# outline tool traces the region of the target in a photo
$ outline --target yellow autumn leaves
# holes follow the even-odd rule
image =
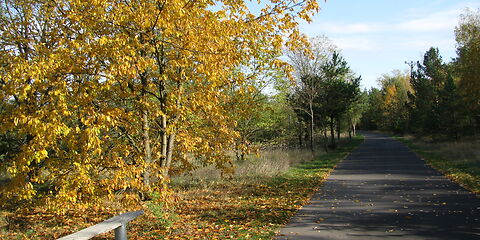
[[[237,0],[214,1],[156,0],[129,1],[99,0],[8,0],[1,3],[0,40],[2,51],[0,58],[0,133],[11,142],[2,150],[1,171],[7,175],[9,182],[0,189],[0,197],[10,202],[22,199],[37,200],[60,212],[76,205],[85,207],[100,204],[104,197],[122,199],[129,203],[137,201],[155,191],[161,191],[169,172],[189,171],[192,161],[201,161],[228,170],[231,165],[226,155],[240,136],[235,129],[237,114],[248,114],[256,109],[236,109],[249,101],[247,75],[240,73],[248,61],[265,56],[258,61],[265,68],[274,67],[287,69],[286,65],[277,59],[284,45],[294,49],[303,43],[296,21],[300,18],[307,20],[318,8],[317,1],[272,1],[259,4],[266,9],[258,12],[247,8],[246,2]]]

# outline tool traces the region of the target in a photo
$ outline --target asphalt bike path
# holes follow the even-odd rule
[[[288,225],[282,228],[276,239],[324,240],[365,239],[411,239],[480,240],[480,198],[451,181],[429,166],[413,152],[403,144],[387,136],[374,133],[366,132],[364,142],[340,163],[321,188],[312,198],[310,204],[302,207]]]

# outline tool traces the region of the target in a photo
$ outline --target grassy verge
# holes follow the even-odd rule
[[[176,207],[177,220],[171,226],[164,230],[152,229],[153,230],[144,229],[137,231],[142,237],[151,238],[160,237],[164,239],[271,239],[276,233],[280,227],[287,223],[299,208],[307,203],[312,195],[338,162],[363,141],[363,137],[358,137],[336,151],[318,156],[315,160],[302,163],[290,168],[282,174],[276,176],[236,177],[227,181],[220,180],[200,188],[195,186],[181,190],[177,189],[179,197]]]
[[[426,161],[430,165],[439,171],[451,180],[456,182],[472,192],[479,194],[480,192],[480,143],[475,141],[455,142],[427,142],[409,137],[403,137],[395,136],[394,138],[404,143]]]
[[[199,184],[183,183],[171,185],[176,199],[168,212],[160,205],[146,205],[148,213],[131,222],[128,232],[130,239],[271,239],[282,226],[287,223],[299,208],[307,203],[312,195],[326,178],[338,162],[363,141],[363,137],[358,136],[335,151],[319,155],[314,160],[295,164],[287,170],[274,175],[262,174],[247,174],[237,175],[229,179],[214,178]],[[8,226],[0,227],[0,239],[55,239],[66,232],[70,232],[75,228],[81,227],[106,218],[107,214],[97,213],[94,219],[85,219],[85,216],[94,216],[86,213],[69,216],[61,224],[53,218],[44,217],[45,213],[40,212],[29,215],[11,217],[7,218]],[[114,233],[110,232],[94,239],[112,239]],[[21,227],[16,227],[11,224],[14,219],[24,221]],[[58,227],[67,224],[71,227]]]

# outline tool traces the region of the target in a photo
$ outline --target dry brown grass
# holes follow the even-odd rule
[[[454,142],[435,142],[430,139],[417,139],[411,136],[406,136],[401,138],[406,144],[421,156],[432,166],[441,172],[446,176],[471,191],[476,193],[480,193],[480,140],[465,140]]]
[[[313,155],[309,149],[270,149],[266,150],[260,150],[256,153],[252,153],[246,156],[244,161],[233,161],[234,169],[234,174],[228,177],[231,180],[240,180],[244,178],[261,177],[269,177],[276,176],[285,172],[292,166],[312,160],[325,153],[322,149],[317,149]],[[205,167],[201,167],[185,175],[177,176],[172,178],[172,183],[175,185],[205,185],[204,187],[210,183],[224,180],[221,175],[221,171],[213,166],[207,166]],[[232,153],[232,159],[236,159],[235,158]]]
[[[474,141],[472,142],[465,142],[435,143],[425,144],[428,148],[438,152],[450,159],[457,161],[468,161],[480,163],[480,141]]]
[[[429,140],[421,139],[417,139],[412,136],[405,136],[404,138],[412,142],[416,145],[426,150],[437,154],[451,161],[460,162],[470,162],[480,164],[480,140],[466,140],[451,142],[436,142]]]
[[[306,149],[291,149],[287,150],[281,149],[276,149],[272,150],[266,150],[260,151],[258,155],[254,154],[249,155],[244,162],[235,162],[235,176],[250,176],[254,175],[267,176],[274,176],[285,172],[290,167],[294,165],[310,161],[324,153],[325,152],[317,150],[313,155],[310,150]]]

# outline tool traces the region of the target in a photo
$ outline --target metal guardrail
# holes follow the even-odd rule
[[[102,222],[69,235],[63,237],[56,240],[87,240],[92,238],[98,235],[109,231],[114,230],[115,234],[115,240],[127,240],[127,223],[144,213],[143,209],[139,211],[131,212],[124,213],[120,215],[113,217]]]

